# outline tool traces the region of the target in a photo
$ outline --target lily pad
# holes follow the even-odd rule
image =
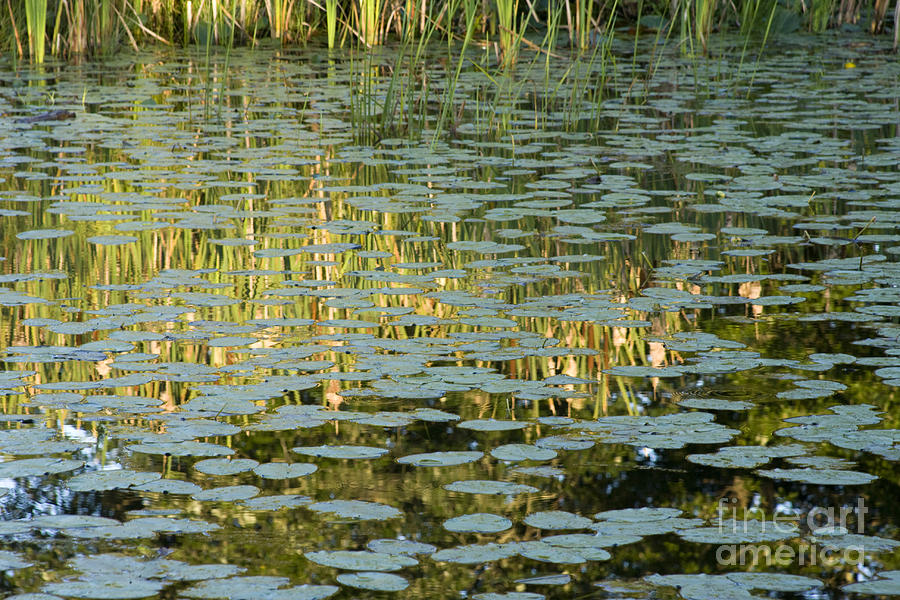
[[[499,460],[512,462],[525,461],[540,461],[549,460],[555,458],[556,454],[555,450],[526,444],[506,444],[495,448],[491,450],[490,455]]]
[[[432,555],[432,559],[439,562],[448,562],[462,564],[480,564],[497,560],[508,558],[515,555],[518,551],[515,544],[486,544],[484,545],[474,545],[462,546],[441,550]]]
[[[436,452],[410,455],[398,458],[397,462],[401,464],[410,464],[415,466],[426,467],[454,466],[474,462],[478,460],[484,456],[483,452],[471,451],[447,451],[445,452]]]
[[[455,425],[459,428],[480,431],[507,431],[527,428],[531,423],[516,421],[511,421],[488,419],[477,419],[475,420],[463,421]]]
[[[842,590],[849,593],[870,595],[871,596],[895,596],[900,595],[900,570],[889,570],[877,573],[877,579],[849,584],[842,587]]]
[[[118,488],[122,489],[144,484],[161,478],[162,474],[155,472],[139,472],[126,469],[119,470],[95,471],[88,472],[77,475],[68,480],[67,485],[73,491],[96,491],[109,490]]]
[[[308,476],[319,469],[316,465],[309,463],[264,463],[253,468],[253,472],[265,479],[287,479]]]
[[[321,600],[337,593],[340,587],[328,585],[304,585],[289,587],[290,581],[287,577],[261,576],[248,576],[223,579],[211,579],[194,585],[179,593],[189,598],[240,600],[259,600],[263,598],[283,598],[287,600]]]
[[[532,513],[526,516],[522,521],[526,524],[539,529],[552,530],[583,529],[588,528],[594,523],[591,519],[568,512],[555,510],[553,511],[544,511]]]
[[[488,513],[474,513],[452,518],[445,521],[442,526],[449,531],[458,532],[483,533],[495,533],[509,529],[512,525],[512,521],[499,515]]]
[[[329,513],[341,518],[359,520],[385,520],[402,516],[401,511],[388,505],[379,503],[353,500],[331,500],[333,501],[318,502],[307,506],[311,511]]]
[[[316,551],[303,553],[305,557],[312,562],[321,565],[335,568],[358,571],[393,571],[419,564],[417,560],[406,555],[393,555],[368,551]]]
[[[487,480],[464,480],[450,483],[443,486],[446,490],[450,491],[473,494],[500,495],[507,495],[509,496],[526,493],[535,493],[540,490],[532,486],[510,482]]]
[[[367,446],[337,445],[324,445],[320,446],[310,446],[294,447],[292,451],[310,456],[319,457],[341,459],[372,459],[381,457],[389,451],[387,449]]]
[[[797,468],[795,469],[781,469],[757,470],[757,474],[774,479],[803,482],[818,485],[864,485],[879,478],[877,476],[857,471],[829,469]]]
[[[434,545],[407,540],[395,539],[377,539],[370,541],[367,545],[368,549],[374,552],[389,554],[401,554],[405,555],[428,554],[434,553],[437,549]]]
[[[407,588],[410,583],[405,579],[397,575],[391,573],[371,572],[359,572],[353,573],[339,574],[336,579],[340,584],[355,588],[377,591],[385,591],[390,592],[401,591]]]
[[[202,473],[210,475],[234,475],[240,473],[249,471],[259,465],[257,461],[250,459],[228,459],[215,458],[198,461],[194,465],[194,469]]]
[[[260,490],[258,487],[251,485],[233,485],[213,488],[208,489],[193,495],[192,499],[200,501],[231,502],[250,499],[259,494]]]
[[[0,478],[16,478],[55,474],[62,473],[75,470],[84,465],[83,461],[59,458],[30,458],[28,459],[21,459],[0,463]]]

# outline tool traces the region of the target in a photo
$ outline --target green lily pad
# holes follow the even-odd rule
[[[856,471],[829,469],[797,468],[795,469],[780,469],[760,470],[756,472],[763,476],[780,480],[804,482],[816,485],[864,485],[878,479],[878,476]]]
[[[381,457],[389,451],[387,449],[367,446],[335,445],[323,445],[321,446],[310,446],[294,447],[292,451],[310,456],[319,457],[341,459],[372,459]]]
[[[509,529],[512,525],[512,521],[502,516],[489,513],[474,513],[452,518],[444,521],[443,527],[449,531],[458,532],[485,533],[495,533]]]
[[[392,592],[401,591],[407,588],[410,583],[405,579],[397,575],[391,573],[371,572],[360,572],[354,573],[339,574],[336,579],[339,583],[350,587],[367,590]]]
[[[480,459],[484,456],[484,452],[470,451],[447,451],[445,452],[436,452],[410,455],[398,458],[397,462],[401,464],[410,464],[415,466],[426,467],[454,466],[474,462]]]
[[[68,480],[67,485],[73,491],[96,491],[109,490],[118,488],[123,489],[147,483],[161,478],[162,474],[154,472],[139,472],[126,469],[119,470],[95,471],[88,472],[77,475]]]
[[[567,511],[552,511],[543,511],[529,514],[522,520],[526,524],[540,529],[551,530],[584,529],[589,527],[594,523],[591,519],[568,512]]]
[[[324,566],[348,570],[361,571],[393,571],[419,564],[417,560],[406,555],[394,555],[365,551],[316,551],[303,553],[305,557],[312,562]]]
[[[857,594],[864,594],[870,596],[893,596],[900,595],[900,570],[890,570],[877,573],[877,579],[849,584],[840,588],[845,592]]]
[[[304,585],[289,587],[290,581],[287,577],[261,576],[248,576],[223,579],[213,579],[201,582],[179,592],[188,598],[242,600],[259,600],[263,598],[283,598],[287,600],[321,600],[337,593],[340,587],[328,585]]]
[[[393,539],[377,539],[370,541],[367,545],[368,549],[374,552],[389,554],[416,555],[417,554],[433,554],[437,549],[434,545],[407,540]]]
[[[316,465],[309,463],[264,463],[252,468],[253,472],[265,479],[287,479],[308,476],[319,469]]]
[[[470,545],[440,550],[432,555],[432,559],[439,562],[448,562],[462,564],[480,564],[497,560],[508,558],[517,554],[517,548],[515,544],[487,544],[483,545]]]
[[[215,458],[198,461],[194,465],[194,469],[202,473],[210,475],[234,475],[240,473],[249,471],[259,465],[257,461],[250,459],[232,459]]]
[[[55,474],[62,473],[75,470],[84,465],[83,461],[59,458],[31,458],[27,459],[21,459],[0,463],[0,477],[5,478],[16,478]]]
[[[529,460],[530,461],[542,461],[552,459],[556,457],[556,451],[551,449],[525,444],[507,444],[491,449],[490,455],[499,460],[514,462]]]
[[[259,494],[260,489],[252,485],[233,485],[207,489],[192,496],[193,500],[216,502],[232,502],[249,499]]]
[[[402,516],[401,511],[388,505],[379,503],[353,500],[334,500],[332,501],[318,502],[308,506],[309,510],[332,514],[344,519],[365,520],[385,520]]]
[[[463,429],[469,429],[479,431],[509,431],[527,428],[530,424],[526,422],[488,419],[478,419],[459,422],[456,426]]]
[[[509,496],[526,493],[535,493],[539,491],[538,488],[522,484],[510,482],[487,480],[466,480],[462,481],[457,481],[443,485],[444,489],[451,491],[472,494],[501,495],[507,495]]]

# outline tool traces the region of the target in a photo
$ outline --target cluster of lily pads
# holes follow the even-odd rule
[[[377,147],[353,146],[341,90],[320,83],[327,71],[277,58],[260,70],[238,55],[245,106],[223,105],[215,122],[198,123],[193,112],[202,95],[185,73],[147,63],[146,77],[123,95],[104,86],[75,86],[65,70],[51,86],[77,119],[46,124],[0,119],[0,207],[5,242],[0,263],[0,308],[4,324],[0,445],[5,517],[0,523],[0,567],[11,573],[43,568],[25,550],[49,544],[65,557],[32,591],[68,598],[142,598],[162,594],[191,598],[316,600],[354,589],[421,595],[417,582],[428,564],[466,574],[495,563],[524,565],[529,575],[471,595],[478,600],[534,600],[595,582],[609,593],[649,597],[675,588],[683,599],[754,598],[753,590],[798,593],[819,589],[824,581],[784,572],[648,573],[625,582],[610,576],[629,547],[668,540],[703,545],[802,543],[865,548],[865,564],[846,593],[899,595],[899,571],[880,568],[900,543],[878,535],[769,526],[766,521],[717,518],[638,497],[604,511],[572,509],[578,486],[596,486],[597,456],[663,456],[725,489],[733,479],[774,482],[780,495],[814,486],[851,496],[880,478],[856,465],[871,458],[897,463],[900,432],[882,425],[900,377],[896,200],[900,144],[886,136],[860,154],[849,137],[860,122],[873,129],[897,122],[875,54],[871,68],[830,75],[834,90],[808,82],[802,53],[784,63],[765,59],[768,81],[748,101],[674,92],[690,66],[675,54],[661,56],[646,96],[630,82],[625,60],[609,87],[619,95],[592,106],[574,101],[569,115],[543,115],[545,129],[534,128],[535,111],[514,101],[493,112],[475,104],[498,83],[480,71],[463,72],[456,92],[472,101],[462,119],[504,114],[514,127],[499,140],[485,139],[471,123],[460,123],[455,139],[426,142],[384,138]],[[159,539],[240,539],[230,516],[293,514],[334,534],[331,542],[296,547],[308,581],[225,562],[200,564],[149,555],[134,544]],[[865,357],[828,347],[767,346],[738,328],[815,328],[824,323],[842,328]],[[334,475],[351,471],[366,464],[375,478],[394,470],[422,482],[416,489],[358,496]],[[132,498],[147,506],[130,512],[102,507],[68,513],[28,496],[47,484],[62,498]],[[778,391],[719,398],[703,389],[770,376],[786,382]],[[493,498],[496,512],[426,504],[431,488],[463,503],[471,496]],[[776,423],[743,427],[762,405],[788,406]],[[736,56],[717,66],[738,87],[753,83]],[[875,382],[870,404],[848,402],[855,377]],[[592,119],[609,124],[609,130],[557,131],[553,127]],[[428,527],[410,531],[408,516],[422,502]],[[279,459],[253,445],[274,438],[285,443]],[[368,535],[371,523],[398,523],[390,538]],[[711,64],[693,64],[690,79],[712,75]],[[681,127],[681,119],[694,114],[706,124]],[[714,506],[719,496],[705,489],[697,495]],[[23,110],[0,95],[3,112]],[[753,130],[757,120],[774,126],[774,133]],[[830,413],[806,407],[824,398]],[[653,182],[653,170],[664,166],[664,182]],[[836,110],[854,119],[823,118]]]

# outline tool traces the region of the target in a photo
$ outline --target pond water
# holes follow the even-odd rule
[[[898,481],[900,353],[900,137],[900,65],[885,42],[867,37],[788,38],[766,46],[721,38],[703,60],[657,40],[621,35],[582,58],[525,53],[511,73],[494,71],[492,49],[384,49],[363,55],[310,49],[124,55],[93,63],[31,71],[7,62],[0,65],[0,345],[0,454],[0,590],[33,598],[508,598],[854,598],[900,594]]]

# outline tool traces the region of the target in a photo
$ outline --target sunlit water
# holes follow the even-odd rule
[[[581,58],[526,54],[512,75],[496,72],[490,47],[469,53],[455,82],[458,51],[437,45],[415,64],[396,47],[365,56],[307,50],[121,56],[101,63],[30,70],[4,63],[0,93],[0,343],[3,347],[1,453],[3,591],[40,592],[71,598],[509,598],[749,598],[754,594],[815,599],[900,593],[898,507],[900,332],[898,62],[880,39],[838,37],[788,40],[767,48],[720,41],[703,60],[663,45],[622,35],[605,51]],[[20,121],[57,110],[72,111],[73,119]]]

